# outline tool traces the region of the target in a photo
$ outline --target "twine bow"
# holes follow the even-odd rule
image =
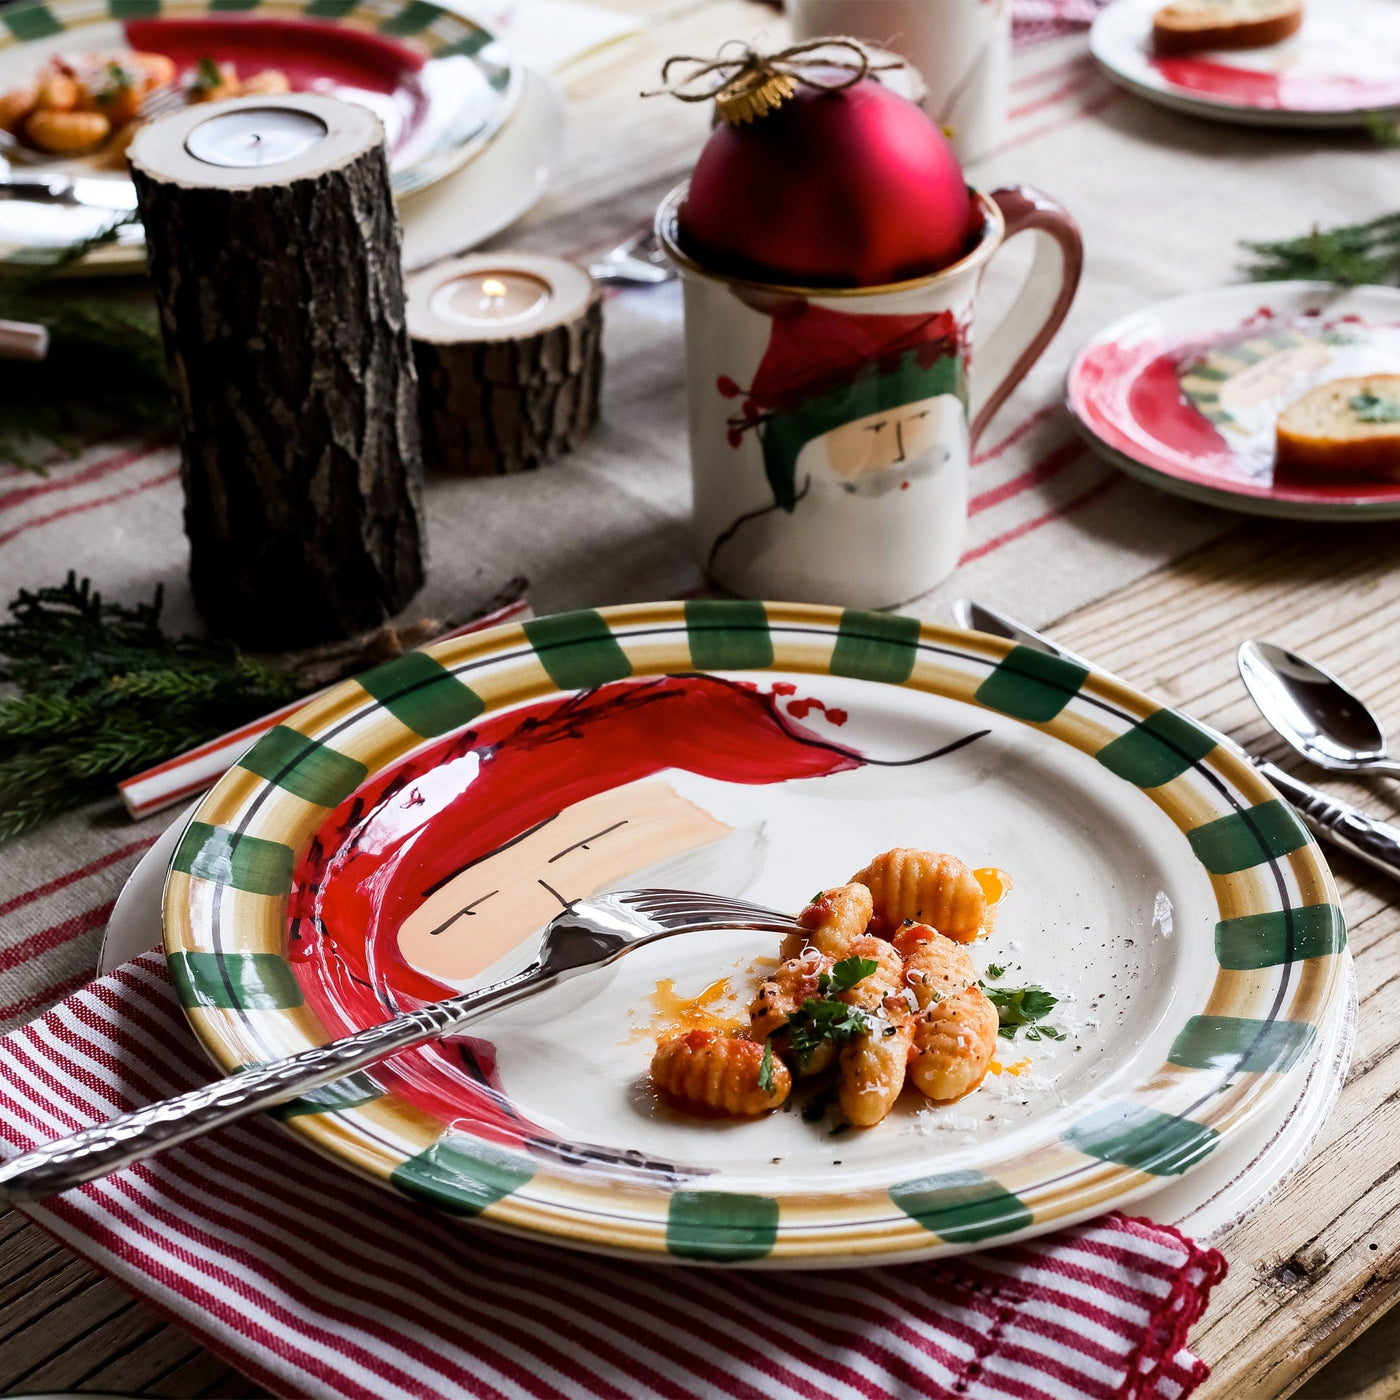
[[[643,93],[643,97],[670,95],[684,102],[715,101],[722,118],[734,126],[762,117],[791,97],[799,83],[820,91],[838,91],[855,85],[869,74],[903,66],[899,60],[876,64],[860,41],[843,37],[825,37],[799,44],[767,56],[738,41],[730,41],[712,58],[683,55],[671,56],[662,67],[662,88]],[[691,72],[672,82],[672,69],[679,64],[692,64]],[[845,49],[853,58],[831,56],[829,52],[817,58],[811,55],[835,49]],[[725,52],[737,46],[737,52]]]

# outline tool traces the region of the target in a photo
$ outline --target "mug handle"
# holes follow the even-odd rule
[[[1048,346],[1070,309],[1083,269],[1083,244],[1077,223],[1062,205],[1029,186],[1010,186],[992,191],[989,197],[1001,209],[1006,227],[1003,243],[1024,232],[1038,234],[1034,257],[1025,283],[1006,315],[978,349],[972,375],[970,440],[973,447],[991,419]]]

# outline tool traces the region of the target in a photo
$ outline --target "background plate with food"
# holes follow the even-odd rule
[[[1383,449],[1357,453],[1352,443],[1365,438],[1400,442],[1400,397],[1382,391],[1400,369],[1400,290],[1372,285],[1343,291],[1327,283],[1294,281],[1217,288],[1160,302],[1115,322],[1092,338],[1078,354],[1068,374],[1067,399],[1078,428],[1095,450],[1130,474],[1177,495],[1255,514],[1322,520],[1374,520],[1400,517],[1400,446],[1394,446],[1386,468]],[[1337,397],[1327,386],[1344,387],[1343,414],[1295,411],[1304,396]],[[1328,428],[1331,442],[1318,440],[1319,424]],[[1306,451],[1293,440],[1306,432]]]
[[[1390,0],[1313,0],[1291,5],[1274,0],[1192,0],[1170,5],[1164,0],[1117,0],[1098,15],[1090,35],[1093,56],[1112,78],[1153,102],[1196,115],[1254,125],[1309,127],[1363,126],[1373,114],[1400,109],[1400,9]],[[1164,32],[1181,36],[1176,43],[1162,44],[1163,24],[1155,18],[1166,11],[1210,11],[1248,40],[1252,15],[1262,12],[1257,37],[1283,33],[1281,40],[1260,46],[1199,49],[1189,43],[1190,29],[1181,24]],[[1280,22],[1296,16],[1301,9],[1301,25]]]
[[[112,219],[94,182],[113,182],[105,197],[115,208],[132,201],[121,153],[143,111],[185,101],[216,100],[245,91],[306,90],[327,93],[371,107],[385,124],[393,188],[400,195],[427,188],[459,168],[484,146],[508,118],[521,90],[521,68],[487,28],[423,0],[260,0],[234,9],[215,0],[163,5],[160,0],[111,0],[99,8],[80,0],[23,0],[0,10],[0,123],[25,150],[9,169],[12,178],[62,174],[83,178],[85,203],[0,200],[0,246],[62,246],[92,235]]]

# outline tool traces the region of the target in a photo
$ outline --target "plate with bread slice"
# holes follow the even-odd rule
[[[1400,4],[1389,0],[1150,0],[1118,0],[1099,14],[1091,34],[1093,56],[1112,78],[1152,101],[1193,114],[1246,124],[1302,127],[1342,127],[1363,125],[1375,115],[1400,111]]]
[[[1092,448],[1130,474],[1188,499],[1262,515],[1321,520],[1400,519],[1400,290],[1375,285],[1342,290],[1328,283],[1296,281],[1232,286],[1187,295],[1152,305],[1107,327],[1082,347],[1069,372],[1066,397],[1077,426]]]

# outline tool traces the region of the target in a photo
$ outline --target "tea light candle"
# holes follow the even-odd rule
[[[303,155],[325,140],[329,132],[326,122],[314,113],[283,106],[260,106],[225,111],[197,125],[186,137],[186,150],[197,159],[213,165],[231,168],[267,167]]]
[[[316,178],[342,169],[383,138],[382,125],[369,109],[318,93],[295,92],[247,97],[206,104],[192,104],[139,129],[129,149],[134,159],[153,165],[185,188],[243,190],[286,187],[301,179]]]
[[[486,328],[518,326],[542,313],[554,296],[553,287],[546,281],[531,274],[501,269],[489,269],[480,274],[474,273],[451,279],[439,286],[432,295],[431,309],[441,321]]]
[[[601,294],[584,268],[561,259],[536,255],[492,252],[458,258],[415,274],[407,280],[408,322],[420,379],[420,412],[427,462],[464,475],[496,474],[534,468],[575,445],[596,421],[601,369]]]

